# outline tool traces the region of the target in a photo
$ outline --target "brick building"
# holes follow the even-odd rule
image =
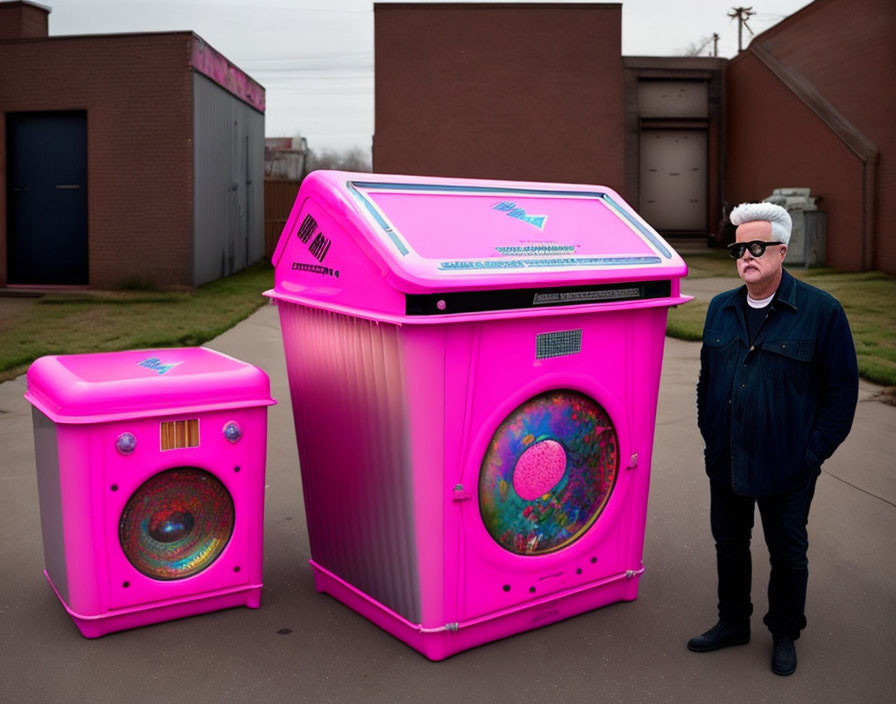
[[[820,206],[827,214],[827,263],[849,270],[878,269],[896,274],[896,129],[896,93],[888,82],[896,71],[896,4],[891,0],[817,0],[755,38],[747,49],[729,63],[727,79],[727,144],[726,195],[731,202],[768,195],[775,186],[808,186],[821,197]]]
[[[48,8],[31,2],[0,2],[0,232],[0,285],[82,285],[105,288],[138,284],[163,287],[196,286],[237,271],[263,257],[264,89],[192,32],[48,37]]]
[[[736,59],[621,56],[622,4],[405,3],[375,4],[375,104],[374,171],[605,184],[617,190],[665,235],[719,235],[729,205],[763,198],[779,187],[809,187],[827,214],[827,263],[845,269],[880,269],[896,274],[896,238],[887,235],[896,217],[896,166],[896,132],[891,124],[896,93],[873,80],[896,73],[896,4],[889,0],[817,0],[759,36]]]
[[[659,229],[680,234],[706,234],[721,212],[721,100],[725,59],[621,57],[622,4],[391,3],[375,5],[375,106],[374,171],[601,184],[617,189]]]
[[[515,5],[450,3],[430,4],[375,4],[375,108],[374,171],[551,181],[598,182],[621,190],[625,182],[623,73],[621,59],[621,5]]]

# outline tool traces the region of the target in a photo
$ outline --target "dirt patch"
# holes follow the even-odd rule
[[[889,405],[896,406],[896,386],[890,386],[883,389],[877,394],[871,398],[871,400],[878,401]]]
[[[5,295],[0,295],[0,329],[3,329],[4,323],[9,326],[15,321],[27,314],[30,308],[36,304],[41,296]]]

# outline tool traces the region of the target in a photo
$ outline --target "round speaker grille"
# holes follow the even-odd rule
[[[589,396],[571,390],[555,390],[533,397],[516,408],[497,429],[490,442],[480,468],[479,487],[479,505],[482,519],[489,534],[502,547],[517,554],[534,555],[555,551],[567,546],[582,536],[597,518],[612,491],[617,475],[618,437],[606,411]]]
[[[122,513],[119,525],[120,543],[127,558],[141,573],[158,580],[177,580],[196,574],[211,565],[221,553],[231,537],[234,524],[234,506],[231,496],[220,480],[208,472],[194,468],[175,468],[155,475],[142,484],[129,499]]]

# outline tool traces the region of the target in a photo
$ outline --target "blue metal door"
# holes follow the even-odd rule
[[[7,215],[8,281],[12,284],[63,285],[83,285],[88,283],[87,187],[87,168],[86,111],[81,111],[56,112],[7,113],[7,140]]]

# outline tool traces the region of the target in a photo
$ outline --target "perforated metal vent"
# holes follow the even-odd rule
[[[581,352],[582,334],[582,329],[537,334],[536,343],[536,359],[542,359],[577,354]]]

